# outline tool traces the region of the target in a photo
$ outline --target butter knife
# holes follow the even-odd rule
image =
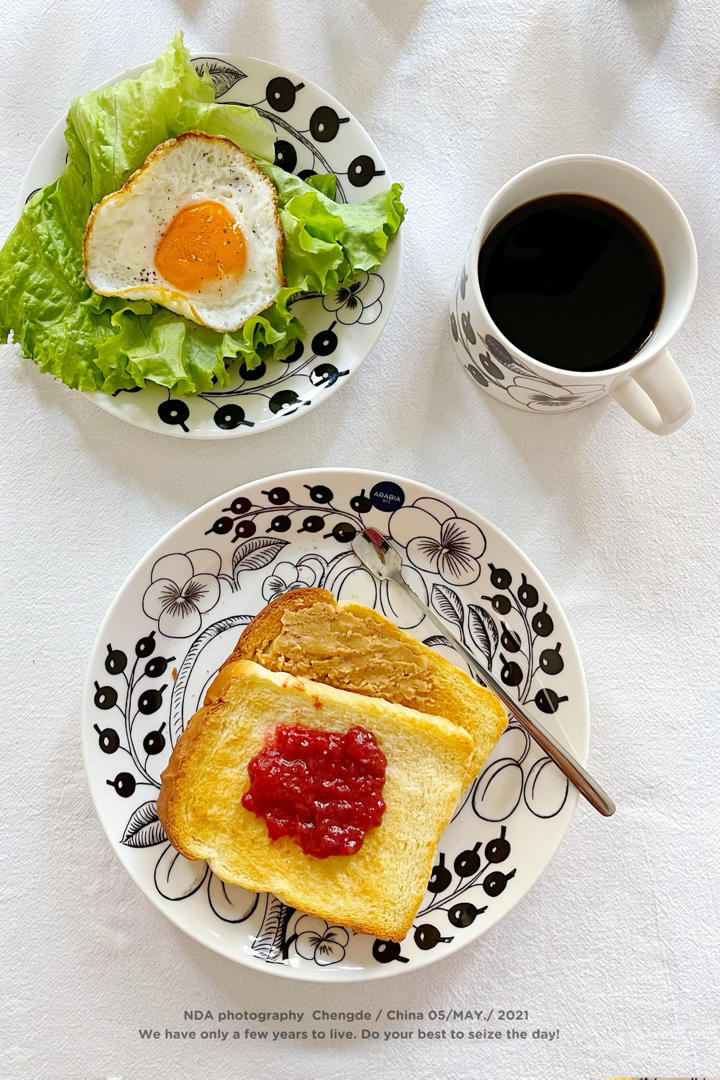
[[[399,553],[382,534],[368,527],[351,542],[354,553],[370,573],[379,580],[393,581],[407,594],[428,619],[436,625],[478,674],[490,690],[501,700],[508,711],[535,740],[588,802],[605,817],[615,813],[615,803],[568,750],[564,748],[544,726],[508,695],[504,688],[478,660],[474,655],[448,628],[444,621],[421,600],[404,578],[402,558]]]

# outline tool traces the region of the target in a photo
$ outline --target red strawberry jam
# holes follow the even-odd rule
[[[345,733],[278,724],[263,748],[248,764],[250,787],[241,799],[244,807],[265,819],[271,840],[284,835],[295,837],[305,853],[319,858],[357,853],[368,830],[379,825],[385,808],[382,792],[385,779],[386,759],[373,734],[361,727],[355,727]]]

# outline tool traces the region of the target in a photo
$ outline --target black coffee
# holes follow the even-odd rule
[[[629,360],[649,338],[657,323],[663,302],[664,280],[661,264],[653,243],[638,223],[614,205],[593,197],[576,194],[557,194],[532,200],[511,211],[490,231],[481,248],[478,267],[480,289],[491,317],[508,339],[527,354],[549,365],[567,370],[590,371],[615,367]]]

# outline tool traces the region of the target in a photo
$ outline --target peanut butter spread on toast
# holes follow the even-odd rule
[[[288,670],[316,681],[329,683],[340,689],[346,689],[372,696],[386,698],[391,689],[393,700],[421,710],[434,692],[429,658],[422,649],[400,631],[397,638],[389,633],[386,622],[380,637],[373,612],[359,605],[337,607],[333,604],[316,602],[311,608],[288,609],[282,612],[280,632],[271,640],[263,642],[257,649],[254,659],[263,666],[275,670]]]

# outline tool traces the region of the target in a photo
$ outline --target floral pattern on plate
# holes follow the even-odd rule
[[[241,963],[300,978],[366,979],[414,968],[473,940],[502,916],[528,889],[551,856],[569,822],[576,799],[563,776],[517,724],[512,721],[480,774],[466,791],[440,843],[426,895],[410,933],[402,943],[375,940],[296,911],[270,895],[260,896],[220,881],[203,862],[188,861],[169,846],[155,807],[162,771],[174,745],[240,633],[267,601],[290,589],[313,585],[328,588],[339,598],[368,603],[462,667],[448,639],[431,627],[426,632],[423,616],[392,583],[376,581],[357,560],[349,546],[359,530],[369,525],[388,534],[403,552],[409,580],[433,608],[521,702],[537,709],[582,759],[587,747],[587,708],[582,670],[572,635],[555,599],[535,568],[502,534],[466,507],[419,484],[384,475],[348,470],[313,470],[257,481],[212,502],[179,524],[135,569],[104,622],[91,659],[84,703],[83,745],[93,798],[114,849],[136,882],[168,917],[203,942]]]

